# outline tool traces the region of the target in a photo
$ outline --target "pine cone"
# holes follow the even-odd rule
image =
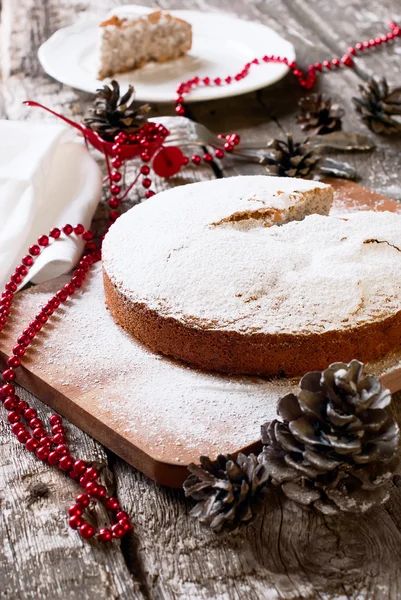
[[[327,514],[333,514],[341,511],[362,512],[387,500],[393,472],[397,463],[396,452],[399,439],[399,428],[384,408],[391,402],[391,393],[383,387],[377,377],[363,374],[363,364],[353,359],[348,365],[344,363],[333,363],[325,371],[308,373],[300,380],[300,390],[297,395],[289,394],[279,400],[278,413],[284,422],[275,420],[262,426],[262,441],[265,445],[262,456],[274,484],[280,485],[286,496],[301,504],[311,506]]]
[[[111,87],[106,85],[97,90],[94,106],[89,109],[87,117],[83,119],[83,124],[96,132],[106,141],[114,141],[114,137],[121,131],[127,134],[136,133],[142,126],[146,120],[146,115],[150,110],[150,106],[146,104],[134,109],[135,95],[133,86],[129,85],[128,91],[120,98],[120,88],[117,81],[111,80]]]
[[[315,94],[301,98],[298,104],[301,110],[296,122],[304,130],[310,131],[311,135],[322,135],[338,131],[342,129],[342,118],[344,115],[344,109],[338,104],[333,104],[331,98],[323,94]]]
[[[401,120],[393,118],[394,116],[401,115],[401,87],[396,89],[390,90],[385,78],[379,79],[374,77],[370,79],[366,85],[359,85],[359,89],[361,94],[360,98],[353,97],[354,104],[364,123],[376,134],[392,135],[401,132]]]
[[[268,479],[268,473],[266,468],[259,459],[252,454],[248,456],[240,453],[236,459],[230,455],[224,456],[220,454],[215,462],[204,456],[200,458],[201,467],[191,463],[188,468],[191,474],[183,484],[185,495],[199,501],[191,511],[191,515],[198,518],[200,522],[216,531],[220,531],[224,528],[235,529],[240,525],[251,521],[256,513]]]
[[[266,169],[270,175],[274,175],[292,177],[308,178],[312,175],[314,170],[318,165],[320,157],[316,155],[313,148],[307,143],[309,139],[305,139],[302,143],[294,142],[291,134],[287,134],[287,141],[274,139],[270,141],[268,145],[269,151],[262,158],[260,162],[262,164],[267,165]]]

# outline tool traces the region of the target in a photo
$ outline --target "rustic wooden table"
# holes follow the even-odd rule
[[[94,460],[114,482],[121,503],[132,515],[136,530],[120,543],[106,546],[84,542],[66,526],[66,509],[76,493],[76,484],[60,472],[41,463],[20,447],[1,413],[0,426],[0,599],[99,599],[114,598],[167,599],[348,598],[396,599],[401,597],[401,487],[394,486],[389,504],[361,518],[331,518],[301,510],[289,502],[268,508],[260,519],[237,534],[216,536],[188,517],[189,505],[181,492],[162,488],[146,478],[71,424],[68,428],[73,453],[83,459]],[[59,28],[88,13],[101,17],[117,0],[2,0],[0,40],[1,44],[0,118],[48,120],[48,115],[22,107],[22,100],[32,98],[78,119],[92,98],[56,82],[44,74],[37,58],[37,47]],[[293,42],[302,65],[343,53],[350,41],[372,37],[392,18],[401,17],[399,0],[335,0],[158,0],[159,7],[225,11],[272,26]],[[274,87],[237,98],[190,105],[191,116],[217,131],[236,131],[245,139],[264,141],[294,127],[294,116],[300,92],[290,75]],[[367,132],[354,113],[351,100],[359,84],[371,73],[386,75],[392,84],[401,84],[400,43],[358,59],[358,71],[344,70],[321,79],[320,88],[342,101],[347,111],[345,125],[349,130]],[[346,157],[360,172],[362,184],[401,200],[399,177],[401,165],[401,140],[378,139],[375,153]],[[260,173],[261,167],[226,161],[225,165],[187,169],[184,177],[176,178],[173,184],[242,173]],[[50,412],[40,400],[20,390],[45,418]],[[173,106],[154,106],[156,114],[173,114]],[[97,216],[100,225],[104,212],[101,206]],[[395,400],[394,410],[399,412],[400,401]],[[167,183],[158,181],[155,188],[160,189]],[[144,0],[142,4],[157,4]]]

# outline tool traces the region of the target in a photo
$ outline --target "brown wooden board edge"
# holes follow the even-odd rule
[[[73,399],[69,398],[57,390],[51,387],[48,383],[32,373],[26,368],[21,366],[18,371],[18,379],[17,383],[35,395],[46,404],[128,463],[156,482],[164,486],[175,488],[181,488],[182,484],[189,474],[187,465],[178,465],[161,461],[147,454],[141,449],[131,443],[129,444],[134,451],[130,451],[126,440],[120,435],[114,431],[105,423],[89,413],[75,403]],[[247,454],[260,451],[261,445],[260,441],[255,441],[249,445],[236,451],[233,455],[243,452]],[[5,368],[8,357],[4,352],[0,350],[0,368]]]

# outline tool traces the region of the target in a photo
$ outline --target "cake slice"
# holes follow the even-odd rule
[[[138,68],[152,61],[163,62],[175,59],[185,54],[190,50],[192,43],[192,29],[190,24],[162,10],[158,10],[146,15],[138,15],[129,11],[111,15],[108,19],[100,24],[100,45],[98,78],[103,79],[112,75],[129,71]]]

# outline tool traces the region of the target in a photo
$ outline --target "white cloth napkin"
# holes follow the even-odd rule
[[[54,227],[61,227],[67,223],[74,225],[81,223],[88,229],[101,195],[102,177],[99,167],[88,151],[82,139],[65,126],[11,121],[0,121],[0,290],[31,244],[35,243],[41,234],[47,234]],[[39,283],[69,272],[78,261],[83,249],[84,242],[72,236],[52,243],[36,260],[24,282],[30,281]]]

